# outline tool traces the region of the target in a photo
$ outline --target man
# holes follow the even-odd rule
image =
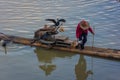
[[[85,43],[87,42],[87,38],[88,32],[89,30],[94,36],[94,33],[88,22],[84,20],[83,20],[79,23],[78,24],[76,30],[76,37],[80,47],[81,47],[81,50],[85,49],[84,48]]]

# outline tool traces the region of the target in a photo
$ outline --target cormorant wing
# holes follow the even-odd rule
[[[55,19],[46,19],[46,21],[50,21],[54,23],[55,25],[57,23]]]
[[[59,19],[59,22],[66,22],[66,20],[64,19]]]

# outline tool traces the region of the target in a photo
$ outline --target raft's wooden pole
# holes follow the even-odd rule
[[[92,51],[94,47],[94,36],[95,34],[94,35],[93,33],[92,44]],[[95,27],[94,25],[93,28],[94,33],[95,33]]]

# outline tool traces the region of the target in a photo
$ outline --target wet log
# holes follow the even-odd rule
[[[82,50],[70,47],[65,47],[57,46],[53,46],[52,49],[54,49],[64,51],[73,52],[74,53],[87,55],[99,57],[110,59],[120,60],[120,50],[114,49],[104,48],[100,48],[96,47],[86,46],[84,50]],[[26,38],[17,36],[14,36],[6,35],[7,38],[3,38],[3,36],[0,36],[0,40],[1,39],[7,40],[8,39],[12,41],[13,43],[26,45],[30,46],[41,47],[45,48],[49,48],[49,46],[41,43],[40,42],[36,42],[32,44],[31,45],[31,41],[34,39],[30,38]],[[70,40],[69,40],[67,41],[66,39],[66,45],[68,41],[68,44],[70,44],[74,41]]]

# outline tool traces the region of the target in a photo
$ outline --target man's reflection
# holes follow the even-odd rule
[[[89,74],[93,74],[91,70],[86,71],[88,70],[87,69],[86,61],[83,55],[80,55],[79,61],[78,62],[75,66],[75,68],[76,80],[86,80]]]

